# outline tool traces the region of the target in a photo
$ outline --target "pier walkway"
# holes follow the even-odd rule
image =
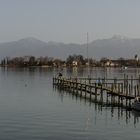
[[[76,94],[77,95],[87,98],[91,99],[90,100],[94,99],[94,101],[97,101],[104,102],[105,99],[107,103],[108,102],[110,102],[112,104],[116,104],[120,105],[124,104],[127,106],[131,106],[131,99],[132,101],[135,97],[140,95],[140,78],[134,80],[132,76],[129,80],[128,76],[124,76],[126,77],[122,79],[115,79],[117,78],[112,79],[96,78],[73,78],[57,77],[53,77],[53,85],[54,85],[63,90],[68,90]]]

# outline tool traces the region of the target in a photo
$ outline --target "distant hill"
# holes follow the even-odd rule
[[[23,56],[28,55],[32,55],[37,57],[42,56],[47,56],[51,57],[64,59],[68,57],[70,55],[77,54],[81,54],[85,56],[86,58],[87,48],[86,44],[73,44],[75,43],[67,44],[55,42],[44,42],[39,40],[35,38],[25,38],[17,41],[16,41],[4,43],[0,43],[0,59],[7,56],[10,57]],[[104,39],[96,40],[88,44],[89,48],[88,46],[89,57],[96,58],[94,59],[99,59],[103,57],[106,57],[114,59],[122,57],[127,58],[133,58],[135,54],[138,54],[139,56],[140,50],[140,39],[133,39],[123,38],[119,36],[112,36],[114,37],[108,39]]]

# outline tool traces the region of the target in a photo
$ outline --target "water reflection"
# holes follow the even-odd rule
[[[121,124],[122,122],[127,125],[131,124],[135,127],[139,124],[140,116],[140,112],[139,112],[132,110],[128,110],[127,108],[111,106],[110,105],[98,102],[92,101],[91,100],[78,95],[78,94],[73,93],[69,91],[65,91],[60,88],[58,88],[54,87],[54,90],[56,90],[61,101],[62,102],[64,101],[66,97],[67,97],[72,100],[76,101],[77,104],[83,104],[89,107],[88,109],[89,109],[87,113],[87,117],[85,130],[89,129],[88,128],[89,123],[91,115],[92,114],[88,114],[92,111],[91,110],[95,109],[94,110],[93,112],[95,113],[94,120],[94,124],[98,124],[99,123],[97,117],[97,116],[99,117],[100,116],[101,118],[102,115],[106,117],[105,118],[106,123],[109,123],[110,119],[113,120],[113,119],[117,120]]]
[[[139,124],[140,116],[140,112],[138,111],[132,110],[132,114],[134,118],[134,124],[135,128],[138,122]]]
[[[49,72],[54,74],[52,75],[57,75],[59,72],[63,73],[64,76],[79,77],[88,77],[88,76],[90,72],[91,77],[98,78],[98,77],[105,78],[111,78],[118,77],[118,78],[123,76],[124,74],[129,75],[127,76],[133,75],[134,78],[138,78],[140,74],[140,68],[129,68],[125,70],[121,70],[120,68],[111,68],[107,67],[99,68],[101,67],[87,68],[83,67],[77,68],[79,67],[65,68],[53,68],[43,67],[45,68],[40,67],[36,67],[22,68],[14,68],[2,67],[1,70],[1,72],[25,72],[23,71],[27,72],[27,71],[31,73],[32,75],[35,72],[44,73]]]
[[[135,111],[130,111],[123,108],[110,106],[100,102],[96,103],[95,102],[90,100],[91,99],[86,99],[82,97],[81,97],[77,94],[75,94],[69,91],[65,91],[60,88],[59,89],[54,86],[54,91],[58,93],[54,95],[58,95],[62,103],[63,103],[65,99],[65,95],[67,97],[69,97],[69,99],[75,100],[77,104],[78,103],[83,104],[90,107],[90,109],[94,109],[96,115],[95,117],[94,115],[95,122],[93,123],[97,124],[98,123],[98,119],[96,119],[96,116],[97,116],[101,113],[104,113],[106,118],[105,117],[106,121],[109,120],[108,115],[109,113],[112,120],[114,118],[121,122],[122,120],[127,124],[134,122],[133,123],[135,127],[139,122],[140,117],[140,113]],[[88,76],[87,69],[88,68],[80,68],[74,67],[76,68],[69,68],[71,69],[63,68],[58,69],[54,68],[10,68],[1,68],[1,74],[4,75],[6,74],[6,76],[11,74],[11,72],[14,76],[16,75],[20,75],[20,78],[24,72],[24,78],[26,78],[25,76],[29,76],[33,78],[34,81],[34,76],[37,74],[45,78],[47,77],[47,75],[51,74],[52,76],[57,74],[57,73],[61,71],[65,76],[84,77]],[[94,78],[101,77],[107,77],[105,78],[114,77],[121,77],[125,74],[132,75],[137,78],[139,75],[140,69],[129,68],[126,70],[120,70],[120,68],[91,68],[90,71],[91,77],[96,77]],[[88,120],[87,123],[85,124],[88,124]]]
[[[78,96],[78,94],[56,88],[57,87],[52,88],[52,77],[59,72],[63,72],[63,75],[68,76],[72,76],[77,74],[78,77],[87,77],[88,75],[86,68],[77,69],[55,68],[1,68],[0,75],[1,78],[0,83],[1,92],[0,93],[0,135],[1,139],[42,139],[40,140],[49,139],[77,139],[81,140],[90,139],[90,140],[95,139],[121,139],[125,136],[124,140],[129,139],[135,139],[135,136],[139,137],[139,131],[138,131],[140,127],[139,122],[139,113],[130,111],[123,108],[108,105],[103,103],[97,102],[95,104],[94,100],[86,99],[84,97]],[[112,77],[116,76],[120,77],[124,75],[124,72],[117,69],[109,68],[91,68],[90,71],[92,77]],[[130,74],[135,75],[135,69],[130,69],[128,68],[125,72]],[[127,133],[131,131],[130,135]],[[25,83],[27,85],[25,88]]]

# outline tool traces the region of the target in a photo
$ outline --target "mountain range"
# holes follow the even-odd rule
[[[35,38],[30,38],[32,37],[21,39],[17,41],[2,43],[0,43],[0,59],[4,58],[5,57],[27,56],[31,55],[34,56],[38,57],[43,56],[47,56],[56,58],[65,59],[70,55],[76,54],[80,54],[84,56],[85,57],[87,57],[87,48],[88,48],[88,52],[88,56],[95,59],[99,59],[103,57],[111,58],[112,59],[116,59],[121,57],[126,58],[134,58],[135,54],[139,55],[140,49],[140,40],[139,38],[135,39],[130,38],[126,38],[119,36],[113,36],[113,37],[106,39],[100,39],[92,41],[93,42],[88,43],[88,47],[87,46],[87,43],[83,44],[79,44],[71,43],[70,44],[55,42],[46,42],[39,40]]]

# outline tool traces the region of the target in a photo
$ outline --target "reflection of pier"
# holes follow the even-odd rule
[[[105,115],[105,116],[104,120],[106,124],[110,122],[107,121],[111,119],[113,120],[117,120],[116,119],[122,124],[134,124],[134,127],[138,127],[136,126],[139,125],[140,119],[140,112],[134,111],[136,110],[125,109],[122,107],[110,106],[110,104],[106,104],[98,102],[92,102],[92,99],[90,102],[89,98],[81,97],[80,94],[73,93],[73,91],[65,90],[62,89],[64,88],[59,88],[56,86],[54,86],[54,90],[58,92],[55,93],[59,93],[59,97],[62,102],[64,101],[65,97],[69,97],[70,100],[72,100],[76,101],[76,103],[84,104],[84,105],[88,106],[88,111],[90,110],[87,115],[87,118],[86,123],[89,123],[88,120],[90,116],[90,121],[94,122],[94,124],[90,123],[90,124],[91,125],[95,125],[100,122],[99,121],[100,115]]]
[[[104,103],[112,105],[116,105],[120,106],[124,105],[128,107],[131,107],[131,100],[133,99],[140,94],[140,79],[133,79],[133,77],[129,78],[127,77],[129,76],[124,76],[124,78],[122,79],[107,79],[85,78],[73,78],[55,77],[53,79],[53,84],[62,89],[63,90],[68,90],[76,95],[78,95],[82,97],[85,97],[86,99],[93,100],[96,102]]]

